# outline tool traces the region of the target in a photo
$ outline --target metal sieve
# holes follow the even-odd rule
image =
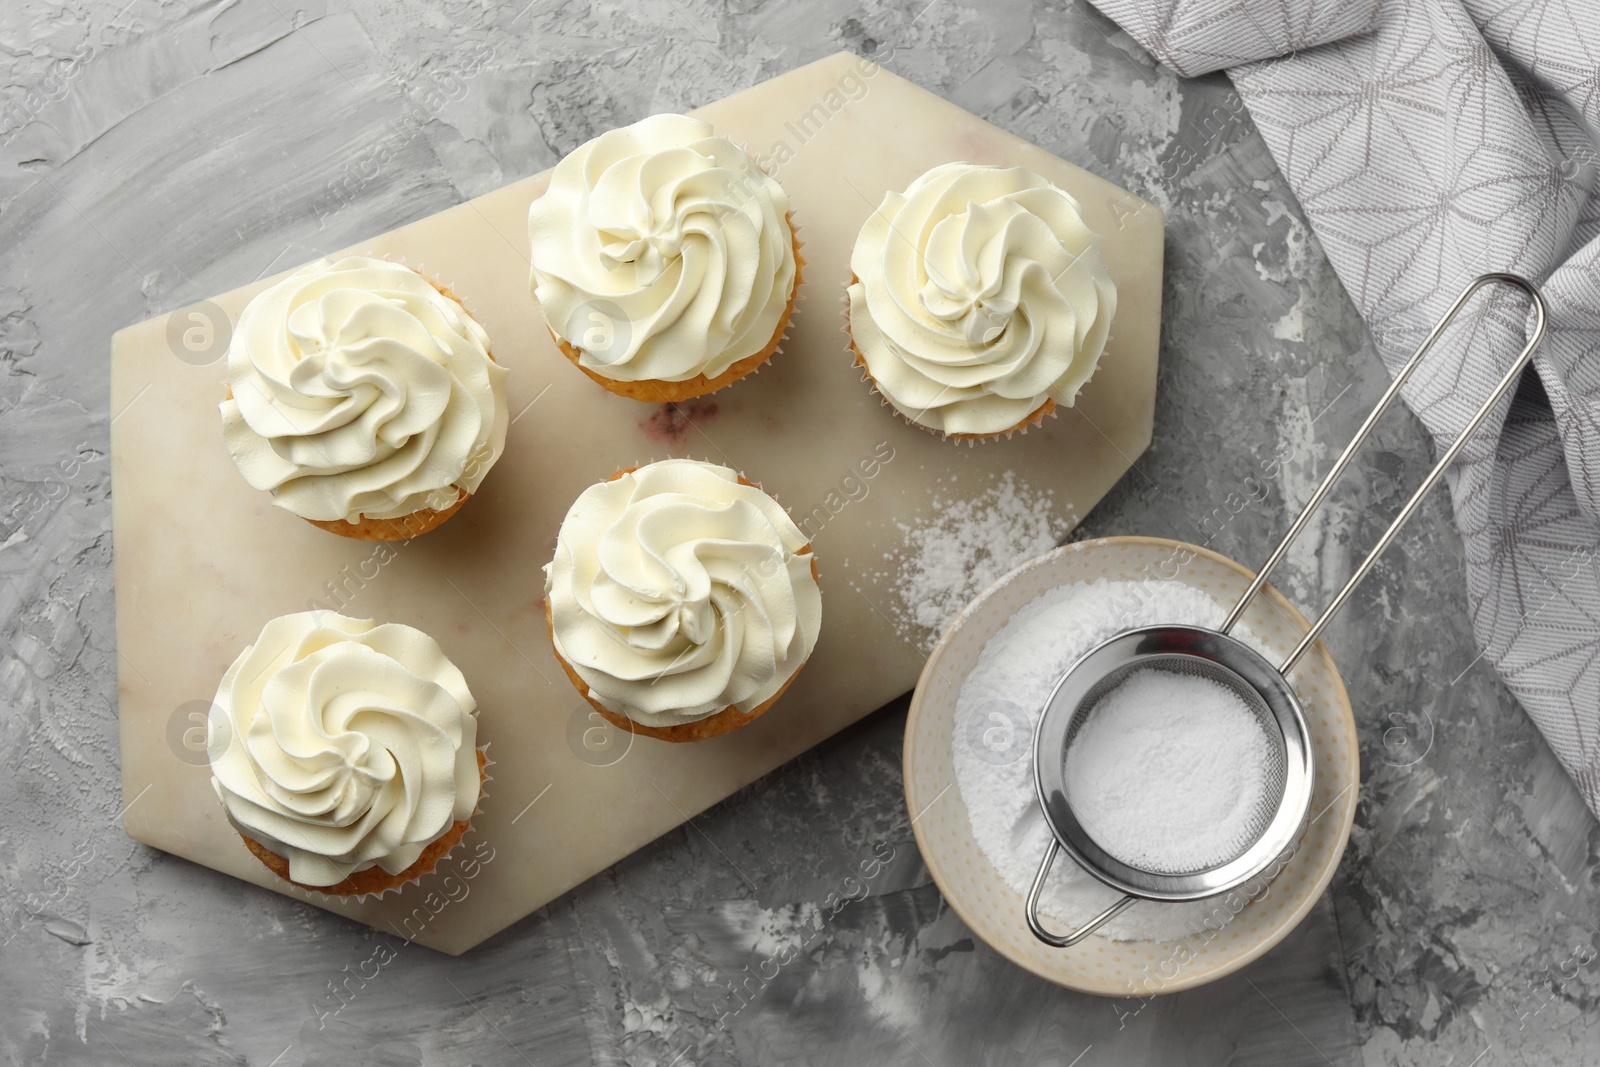
[[[1079,658],[1055,687],[1042,712],[1032,748],[1036,792],[1052,837],[1026,899],[1026,920],[1036,939],[1055,947],[1071,947],[1138,900],[1187,903],[1225,893],[1264,875],[1299,840],[1308,816],[1315,768],[1304,715],[1288,674],[1364,578],[1498,402],[1514,387],[1545,332],[1546,309],[1539,291],[1527,280],[1504,272],[1477,277],[1462,292],[1407,361],[1319,485],[1295,521],[1218,629],[1187,625],[1154,625],[1118,633]],[[1069,800],[1065,770],[1067,752],[1106,696],[1136,671],[1149,669],[1202,677],[1230,688],[1259,723],[1271,750],[1262,797],[1230,838],[1229,854],[1200,869],[1177,869],[1182,865],[1134,865],[1109,853],[1083,824]],[[1230,633],[1428,350],[1474,292],[1493,281],[1520,287],[1531,299],[1536,320],[1524,348],[1493,391],[1291,653],[1276,667]],[[1062,849],[1088,874],[1124,895],[1080,928],[1059,935],[1043,927],[1038,906],[1051,866]]]

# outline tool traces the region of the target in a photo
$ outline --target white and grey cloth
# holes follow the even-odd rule
[[[1479,645],[1526,708],[1596,814],[1600,811],[1600,414],[1600,1],[1579,0],[1090,0],[1161,60],[1186,77],[1226,69],[1391,370],[1396,370],[1471,278],[1486,271],[1512,270],[1540,283],[1550,311],[1549,329],[1529,375],[1463,452],[1449,480],[1465,547],[1469,596]],[[1508,287],[1494,285],[1475,298],[1401,394],[1443,448],[1453,441],[1525,342],[1527,298]]]

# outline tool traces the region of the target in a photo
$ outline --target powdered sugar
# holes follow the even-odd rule
[[[933,499],[933,518],[917,525],[899,524],[904,538],[902,551],[885,555],[898,565],[897,582],[902,620],[937,635],[971,599],[1017,564],[1054,548],[1070,528],[1071,520],[1054,515],[1052,492],[1036,493],[1009,471],[974,496],[964,497],[947,487]]]
[[[1026,894],[1051,837],[1037,800],[1030,756],[1031,738],[1046,699],[1066,670],[1085,652],[1124,629],[1164,622],[1218,626],[1226,611],[1205,593],[1174,580],[1101,581],[1052,589],[1022,607],[987,643],[958,694],[953,742],[956,777],[976,840],[1003,879],[1019,894]],[[1215,901],[1163,905],[1140,901],[1099,929],[1115,939],[1175,940],[1217,922]],[[1057,927],[1081,924],[1120,897],[1063,857],[1056,862],[1043,894],[1041,912]],[[1241,625],[1233,632],[1251,647],[1266,651]],[[1222,908],[1222,923],[1233,916]]]
[[[1095,705],[1065,754],[1066,797],[1083,828],[1106,851],[1126,864],[1163,873],[1185,873],[1208,868],[1239,856],[1260,833],[1257,817],[1267,800],[1272,743],[1256,716],[1231,688],[1208,678],[1156,669],[1134,671]]]

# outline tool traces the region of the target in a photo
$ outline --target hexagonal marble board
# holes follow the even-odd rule
[[[505,454],[464,510],[441,529],[391,550],[330,535],[277,508],[241,480],[221,445],[218,410],[226,376],[220,351],[203,365],[176,345],[203,322],[192,307],[124,329],[113,338],[111,394],[120,734],[126,830],[133,839],[451,954],[461,953],[912,687],[934,636],[907,631],[892,564],[907,525],[932,518],[939,503],[1013,472],[1066,527],[1088,511],[1129,468],[1151,439],[1162,279],[1163,215],[1150,204],[853,55],[837,54],[715,103],[696,112],[773,167],[790,196],[807,263],[796,323],[781,352],[758,374],[676,411],[613,396],[559,355],[528,292],[526,209],[548,183],[541,173],[347,250],[404,261],[451,288],[484,325],[509,376],[511,426]],[[203,751],[203,715],[224,668],[270,617],[318,605],[419,627],[435,636],[464,672],[479,702],[480,735],[494,764],[473,832],[433,874],[386,897],[341,903],[279,882],[245,850],[211,793]],[[583,488],[626,465],[681,454],[737,466],[810,524],[824,589],[823,635],[808,665],[779,704],[752,725],[707,743],[674,745],[607,731],[571,687],[553,657],[543,616],[542,573],[564,511]],[[1029,166],[1079,198],[1120,294],[1104,362],[1076,406],[1026,434],[968,448],[907,425],[872,395],[844,349],[841,300],[854,236],[888,189],[901,189],[928,167],[953,160]],[[213,298],[230,321],[270,278]]]

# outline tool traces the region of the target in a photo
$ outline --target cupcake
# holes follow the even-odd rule
[[[250,486],[273,493],[274,504],[326,530],[360,540],[399,540],[429,531],[448,519],[477,488],[503,449],[508,422],[503,369],[492,360],[486,333],[451,292],[405,266],[373,258],[353,257],[312,262],[253,298],[240,314],[228,351],[228,395],[221,407],[224,444]]]
[[[431,637],[409,626],[352,619],[326,610],[276,617],[223,675],[208,719],[207,746],[214,789],[229,820],[252,853],[276,875],[300,887],[339,897],[381,893],[429,872],[465,834],[480,796],[485,758],[476,745],[476,704],[461,674]]]
[[[1116,308],[1116,290],[1099,256],[1100,237],[1084,224],[1077,201],[1042,177],[1026,169],[951,163],[927,171],[903,193],[890,192],[861,229],[851,255],[852,280],[847,295],[848,330],[857,364],[884,400],[912,424],[955,438],[978,439],[1007,434],[1043,420],[1060,404],[1071,405],[1098,365]]]
[[[546,569],[546,610],[556,656],[579,691],[605,717],[620,728],[668,741],[694,741],[725,734],[764,713],[791,683],[815,647],[821,620],[821,594],[808,540],[777,501],[727,467],[674,458],[623,471],[585,490],[572,505],[559,529],[555,557]]]
[[[586,374],[615,394],[648,401],[678,402],[718,390],[758,368],[777,348],[787,330],[803,265],[785,191],[744,152],[701,120],[664,113],[596,137],[565,157],[554,169],[547,192],[530,205],[531,290],[561,351]]]

